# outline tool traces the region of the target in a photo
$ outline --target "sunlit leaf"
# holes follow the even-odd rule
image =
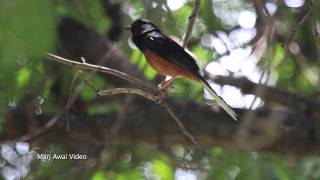
[[[287,58],[278,66],[277,70],[279,77],[277,83],[281,86],[287,87],[290,82],[290,80],[292,77],[294,72],[295,64],[294,64],[292,59],[291,58]]]
[[[157,72],[149,66],[147,66],[147,68],[145,70],[145,74],[148,80],[149,78],[150,80],[154,78],[157,74]]]
[[[222,148],[220,147],[215,147],[217,148],[213,148],[211,152],[213,156],[217,157],[222,156],[224,152]]]
[[[197,59],[203,61],[207,62],[212,60],[213,56],[212,50],[209,50],[202,47],[196,47],[192,49],[192,53],[194,53],[196,55]]]
[[[306,79],[305,75],[301,74],[300,73],[296,80],[296,85],[298,92],[304,92],[306,94],[312,94],[310,93],[314,92],[314,87],[310,82],[308,79]]]
[[[284,48],[280,46],[282,45],[278,44],[275,46],[275,50],[272,60],[273,67],[277,67],[282,61],[285,55]]]
[[[91,179],[92,180],[106,180],[107,178],[106,173],[102,171],[97,171],[93,176]]]
[[[16,78],[17,84],[18,87],[21,88],[27,84],[28,82],[29,84],[30,76],[31,72],[29,68],[25,67],[21,69],[20,70],[18,73]]]
[[[136,64],[142,57],[143,59],[143,55],[140,50],[139,52],[139,49],[133,49],[131,53],[130,60],[133,64]]]
[[[187,21],[186,20],[190,14],[191,10],[192,10],[191,7],[187,6],[182,6],[184,7],[180,8],[177,10],[173,12],[172,13],[175,18],[175,23],[177,27],[180,27],[177,30],[179,31],[179,35],[182,35],[185,31],[187,25]]]
[[[169,164],[168,164],[161,160],[154,160],[153,163],[153,170],[156,175],[160,176],[162,180],[173,180],[174,178],[173,174],[172,169]]]
[[[130,59],[133,64],[136,64],[139,69],[143,71],[146,77],[151,80],[152,79],[157,75],[157,72],[153,69],[151,67],[147,62],[144,56],[139,49],[135,49],[131,52],[131,56]]]

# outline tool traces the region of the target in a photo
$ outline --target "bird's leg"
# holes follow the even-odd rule
[[[168,76],[167,75],[166,80],[162,81],[158,86],[160,90],[164,90],[170,86],[173,80],[177,78],[177,76],[170,77]]]

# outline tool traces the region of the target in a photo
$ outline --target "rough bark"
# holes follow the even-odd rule
[[[240,119],[238,123],[231,119],[222,111],[215,111],[209,106],[193,102],[170,100],[170,104],[186,128],[199,142],[199,146],[206,147],[221,146],[233,150],[256,151],[263,151],[302,155],[319,154],[320,150],[320,122],[310,117],[299,114],[283,109],[263,109],[255,111],[241,110],[236,111],[240,114]],[[144,99],[139,98],[135,98],[122,116],[121,123],[117,122],[119,114],[113,113],[95,115],[77,114],[69,114],[69,116],[64,116],[55,127],[35,139],[36,144],[48,145],[48,143],[56,143],[65,145],[80,151],[87,151],[89,146],[98,147],[103,143],[122,144],[149,143],[152,144],[167,145],[180,144],[191,145],[190,141],[185,137],[173,119],[158,105]],[[19,112],[13,112],[11,117],[17,121],[24,119],[26,115]],[[37,116],[38,121],[44,123],[52,116],[50,115]],[[66,124],[65,124],[67,117],[70,123],[70,130],[66,131]],[[247,126],[245,121],[251,117],[253,119]],[[110,134],[116,126],[117,129],[116,134]],[[107,138],[111,142],[106,142]]]

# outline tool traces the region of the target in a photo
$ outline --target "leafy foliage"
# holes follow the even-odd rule
[[[4,123],[8,111],[17,107],[22,108],[30,102],[35,102],[39,96],[44,99],[44,103],[38,103],[38,108],[42,108],[41,112],[56,112],[64,106],[69,96],[72,79],[78,70],[72,71],[68,68],[49,62],[45,57],[47,52],[63,51],[63,45],[58,36],[57,29],[61,16],[72,17],[103,36],[114,23],[105,13],[100,0],[53,1],[45,0],[3,0],[0,4],[0,83],[0,121],[2,125],[0,132],[10,131]],[[166,148],[142,144],[125,146],[108,144],[106,150],[98,153],[92,153],[88,161],[58,161],[42,162],[35,160],[27,179],[90,179],[94,180],[111,179],[121,180],[156,179],[168,180],[177,178],[178,168],[183,169],[185,174],[191,171],[191,176],[196,175],[205,179],[235,179],[239,180],[270,179],[279,179],[283,180],[296,179],[319,179],[320,161],[318,157],[299,158],[280,154],[249,152],[235,152],[219,147],[215,147],[203,149],[197,148],[191,152],[192,156],[186,163],[185,157],[189,152],[188,148],[181,145]],[[254,64],[255,69],[266,69],[270,63],[271,74],[275,75],[273,86],[306,96],[319,97],[319,50],[320,42],[319,37],[315,38],[315,31],[319,33],[320,15],[320,3],[315,1],[314,18],[310,16],[297,30],[292,39],[294,41],[283,47],[283,41],[277,40],[270,41]],[[241,25],[226,21],[226,17],[219,16],[218,9],[230,18],[245,10],[255,11],[252,2],[246,1],[228,1],[206,0],[201,3],[200,11],[188,48],[197,58],[202,69],[213,61],[221,63],[227,74],[238,75],[246,75],[239,66],[235,70],[229,67],[237,63],[234,59],[230,63],[222,57],[230,55],[231,58],[242,56],[244,54],[231,55],[236,50],[242,50],[250,46],[250,54],[259,53],[259,41],[252,38],[246,43],[239,42],[235,43],[230,41],[231,33]],[[148,1],[132,0],[120,2],[125,22],[129,23],[141,16],[155,22],[168,34],[180,38],[186,30],[188,19],[193,7],[193,1],[185,1],[181,7],[171,11],[167,1]],[[78,113],[96,114],[103,113],[118,113],[123,107],[123,100],[112,100],[104,104],[96,104],[96,93],[91,87],[85,87],[80,93],[78,109],[71,109]],[[277,10],[275,17],[276,27],[275,33],[279,39],[285,39],[304,14],[309,5],[305,3],[304,7],[292,8],[269,1]],[[126,32],[117,43],[131,61],[150,81],[160,77],[147,63],[143,55],[138,49],[133,47]],[[195,101],[203,101],[203,89],[200,84],[179,78],[174,83],[173,97],[183,99],[191,99]],[[95,74],[91,81],[99,89],[107,89],[113,86],[105,78]],[[71,149],[53,143],[52,147],[41,147],[41,152],[60,153],[71,153]],[[257,18],[255,28],[256,35],[265,34],[257,31],[266,28],[261,25],[262,20]],[[81,150],[84,146],[91,151],[91,145],[97,142],[91,142],[85,145],[79,142]],[[204,44],[204,37],[209,34],[214,38]],[[80,78],[75,80],[75,87],[84,81]],[[243,64],[251,56],[247,55],[239,64]],[[317,83],[311,77],[318,77]],[[219,51],[217,43],[223,48]],[[247,34],[242,34],[242,38]],[[187,168],[182,165],[187,164]]]

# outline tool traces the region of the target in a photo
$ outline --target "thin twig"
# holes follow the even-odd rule
[[[143,91],[139,89],[131,88],[114,88],[116,89],[106,90],[102,90],[97,93],[100,96],[106,95],[108,96],[118,94],[134,94],[142,96],[150,100],[155,102],[159,102],[159,99],[161,99],[153,94]],[[194,144],[197,144],[197,140],[187,131],[183,124],[179,119],[174,112],[168,105],[167,103],[161,102],[161,106],[168,112],[170,116],[174,119],[184,135]]]
[[[85,79],[84,83],[80,84],[76,87],[74,91],[73,92],[74,83],[78,77],[78,72],[73,78],[71,85],[70,91],[69,93],[67,102],[63,109],[54,116],[40,129],[32,133],[24,135],[16,139],[10,141],[6,141],[9,143],[21,141],[29,141],[39,136],[55,125],[62,115],[67,113],[75,101],[78,96],[80,91],[84,88],[85,84],[89,85],[92,89],[92,83],[90,83],[89,79],[85,78]],[[111,51],[114,47],[114,45],[110,47],[110,49],[103,56],[104,59],[101,59],[97,62],[103,63],[101,62],[103,61],[109,57]],[[59,57],[48,53],[48,57],[55,58],[56,58],[56,62],[60,57]],[[83,63],[85,63],[85,59],[83,57],[82,59]],[[68,120],[67,123],[67,128],[65,129],[68,129]]]
[[[47,122],[42,128],[37,131],[33,133],[22,136],[10,142],[29,141],[37,137],[45,132],[49,129],[53,127],[58,121],[61,117],[63,115],[68,112],[72,105],[75,101],[77,98],[79,94],[78,92],[84,87],[84,84],[80,84],[82,85],[77,86],[77,88],[73,91],[77,93],[70,93],[68,100],[66,104],[59,113],[58,113]],[[74,81],[77,79],[78,75],[75,75],[72,81]],[[70,92],[72,92],[73,87],[72,86]]]
[[[3,143],[12,143],[22,141],[29,141],[39,136],[55,125],[61,117],[63,115],[68,112],[68,111],[72,105],[75,101],[78,95],[78,93],[71,93],[73,88],[73,85],[72,85],[69,93],[69,97],[67,102],[65,106],[63,107],[61,111],[54,116],[40,129],[30,134],[27,134],[20,137],[16,139],[11,141],[5,142]],[[77,74],[73,77],[72,84],[74,83],[77,78],[79,74]],[[75,91],[77,92],[81,90],[81,87],[78,86]]]
[[[126,116],[126,114],[131,106],[132,102],[133,102],[134,98],[128,94],[125,99],[122,105],[120,110],[117,113],[115,124],[111,127],[110,133],[107,138],[110,139],[109,141],[107,139],[107,142],[111,142],[110,140],[111,140],[114,135],[116,135],[121,127],[122,125],[123,127],[124,120]]]
[[[73,79],[72,79],[70,88],[68,96],[67,104],[70,104],[71,101],[74,93],[77,89],[76,87],[75,89],[75,84],[78,78],[81,74],[81,71],[77,71],[75,75],[73,77]],[[66,111],[66,130],[67,132],[70,128],[69,113],[70,112]]]
[[[56,61],[63,64],[71,66],[77,68],[92,70],[98,72],[100,72],[112,75],[128,81],[134,84],[140,88],[149,90],[150,91],[159,93],[160,91],[157,89],[153,87],[134,77],[128,75],[122,72],[118,71],[117,70],[101,66],[91,64],[82,62],[78,62],[67,59],[48,53],[48,58],[52,60]]]
[[[98,90],[94,85],[89,79],[89,78],[86,77],[83,72],[79,71],[81,72],[79,72],[81,76],[80,76],[82,80],[83,78],[83,80],[90,88],[96,92],[98,92]]]
[[[101,66],[91,64],[83,62],[78,62],[67,59],[48,53],[48,58],[63,64],[78,68],[92,70],[98,72],[100,72],[113,75],[120,78],[126,80],[139,87],[141,89],[127,88],[118,88],[110,90],[106,90],[98,91],[97,95],[105,95],[124,94],[122,93],[131,94],[135,94],[140,95],[148,99],[158,103],[160,102],[162,107],[164,107],[168,112],[171,117],[175,120],[182,132],[188,139],[195,144],[197,143],[197,142],[193,136],[185,129],[182,123],[175,114],[172,109],[170,109],[168,105],[161,101],[163,97],[165,97],[166,94],[158,89],[154,87],[149,85],[138,79],[130,76],[122,72],[109,68]]]
[[[289,50],[289,51],[292,55],[293,59],[301,70],[302,73],[310,83],[310,84],[314,86],[317,91],[320,92],[320,79],[318,75],[306,62],[306,58],[302,53],[301,51],[293,52]],[[299,46],[298,44],[295,45]],[[300,47],[299,48],[300,50]]]
[[[66,105],[62,110],[50,119],[45,125],[45,126],[38,130],[30,134],[27,134],[20,137],[16,139],[3,142],[0,143],[2,144],[11,144],[22,141],[29,141],[37,137],[48,130],[49,128],[53,127],[60,118],[67,110]]]
[[[134,94],[139,95],[148,99],[152,101],[157,102],[160,98],[160,97],[148,92],[146,92],[140,89],[134,88],[114,88],[116,89],[105,90],[101,90],[97,92],[97,95],[100,96],[109,96],[119,94]]]
[[[189,15],[188,21],[187,30],[185,34],[183,36],[181,40],[182,44],[181,42],[183,48],[185,48],[188,42],[189,37],[191,36],[194,24],[199,11],[201,0],[195,0],[194,6],[190,16]]]
[[[317,26],[317,13],[316,8],[317,4],[315,4],[314,0],[310,0],[312,1],[310,2],[312,6],[312,15],[313,17],[312,22],[313,30],[315,38],[316,47],[317,59],[319,65],[320,63],[320,37]]]
[[[98,90],[90,80],[93,75],[94,74],[90,74],[88,78],[85,75],[80,69],[75,75],[72,80],[71,85],[67,102],[68,106],[67,107],[69,110],[73,104],[78,96],[81,90],[84,89],[85,85],[86,85],[92,89],[93,91],[98,92]],[[70,112],[66,111],[66,123],[67,123],[66,128],[67,132],[70,128],[70,122],[68,117]],[[78,79],[78,77],[82,79],[83,81],[83,82],[77,85],[78,86],[74,88],[76,80]],[[83,62],[85,62],[85,60],[83,57]]]
[[[176,115],[173,111],[168,105],[169,104],[163,103],[161,103],[161,105],[170,115],[176,122],[181,130],[182,130],[183,134],[194,144],[197,144],[197,140],[187,131],[183,124]]]
[[[267,22],[268,23],[266,27],[267,28],[265,32],[267,32],[267,44],[271,43],[272,39],[273,41],[274,27],[275,26],[274,23],[273,18],[265,4],[261,4],[260,0],[256,2],[259,3],[259,8],[263,8],[259,10],[266,12]],[[271,59],[271,55],[270,56],[270,57],[266,59],[268,63],[266,66],[266,68],[262,68],[262,72],[257,83],[260,84],[266,85],[270,77]],[[254,105],[256,102],[258,98],[258,95],[255,95],[254,98],[249,106],[249,109],[252,110]],[[257,93],[256,94],[262,93],[264,91],[261,89],[256,89]],[[272,46],[270,49],[271,54],[272,54],[273,54],[274,50]],[[265,81],[263,83],[262,81],[265,75],[267,75],[267,77]],[[247,123],[252,120],[251,118],[247,118]],[[264,32],[263,34],[265,34]]]
[[[301,25],[304,23],[311,14],[312,12],[312,2],[307,12],[304,16],[296,25],[289,35],[283,43],[282,42],[282,47],[285,47],[292,38],[293,36]]]

